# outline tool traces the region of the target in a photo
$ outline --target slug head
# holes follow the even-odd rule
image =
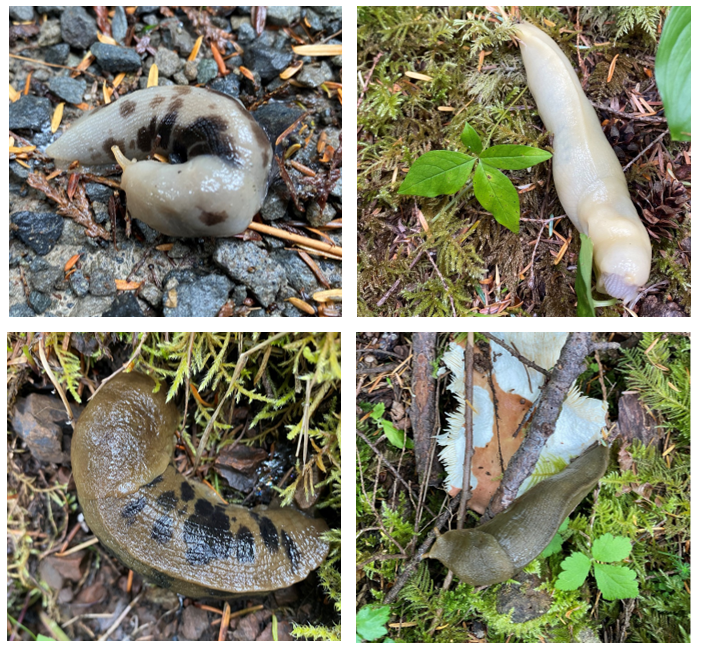
[[[427,557],[437,559],[448,568],[463,582],[473,586],[481,586],[494,584],[510,579],[519,571],[493,535],[474,529],[448,531],[436,540]]]
[[[146,375],[133,372],[119,374],[107,383],[91,400],[76,423],[72,440],[71,456],[73,472],[80,500],[130,495],[165,470],[172,456],[174,434],[180,417],[174,403],[166,403],[166,390],[163,385],[158,393],[154,393],[155,381]],[[132,470],[128,475],[125,470]]]

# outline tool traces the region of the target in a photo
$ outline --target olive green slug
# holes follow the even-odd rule
[[[252,509],[224,504],[204,484],[187,479],[175,469],[173,461],[174,436],[180,415],[174,403],[167,403],[165,388],[154,394],[155,380],[134,372],[120,374],[108,382],[92,399],[76,423],[71,448],[73,472],[80,504],[87,524],[105,547],[127,566],[154,583],[189,597],[216,597],[266,592],[289,586],[303,579],[324,561],[329,547],[320,536],[328,528],[323,520],[311,518],[292,508],[268,509],[262,506]]]
[[[475,586],[491,585],[510,579],[534,559],[547,547],[563,521],[577,506],[605,473],[608,463],[610,448],[597,444],[586,451],[560,472],[536,485],[519,497],[505,510],[486,523],[474,529],[448,531],[437,539],[427,557],[439,560],[463,582]]]

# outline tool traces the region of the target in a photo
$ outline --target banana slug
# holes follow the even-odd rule
[[[617,157],[604,135],[598,118],[584,92],[572,65],[554,41],[540,29],[528,23],[519,23],[516,28],[527,76],[528,86],[537,104],[539,114],[547,129],[554,134],[553,176],[560,202],[575,227],[593,241],[594,262],[597,272],[597,290],[630,303],[636,298],[638,291],[648,280],[651,262],[651,246],[649,237],[630,198],[625,177]]]
[[[165,234],[180,237],[231,236],[244,231],[260,208],[266,195],[273,153],[267,135],[238,100],[216,91],[186,86],[158,86],[131,93],[80,118],[56,141],[46,149],[46,155],[55,159],[57,167],[67,168],[74,159],[87,166],[113,164],[116,157],[123,170],[121,185],[126,194],[129,214]],[[152,152],[167,156],[171,164],[143,160]]]
[[[154,583],[189,597],[219,597],[265,592],[287,587],[303,579],[324,561],[329,545],[319,537],[328,528],[323,520],[311,518],[292,508],[269,509],[258,507],[251,510],[242,507],[222,504],[204,484],[186,479],[173,465],[174,434],[179,421],[179,414],[175,404],[166,402],[165,388],[154,394],[155,382],[148,376],[134,372],[119,374],[105,385],[90,402],[76,423],[71,448],[71,457],[78,498],[88,525],[104,546],[124,564]]]
[[[610,448],[597,444],[578,457],[562,471],[536,485],[519,497],[505,510],[486,523],[474,529],[448,531],[437,539],[427,556],[438,560],[454,573],[462,582],[475,586],[483,586],[502,582],[511,578],[540,554],[548,545],[564,520],[586,496],[606,471]]]

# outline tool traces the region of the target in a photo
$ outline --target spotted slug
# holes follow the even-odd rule
[[[93,111],[77,120],[61,137],[46,149],[47,156],[54,158],[58,167],[67,168],[74,159],[84,166],[113,164],[116,157],[123,170],[121,188],[125,191],[130,214],[164,234],[180,237],[229,236],[243,232],[259,210],[266,195],[273,154],[269,140],[262,129],[238,100],[213,90],[184,86],[160,86],[137,91]],[[170,164],[145,160],[151,152],[169,157]]]
[[[173,461],[174,435],[180,417],[174,403],[167,403],[165,388],[154,394],[155,380],[134,372],[120,374],[108,382],[92,399],[76,423],[71,446],[72,467],[79,501],[87,524],[105,547],[124,564],[154,583],[189,597],[220,597],[267,592],[286,587],[303,579],[324,561],[329,545],[319,537],[328,528],[323,520],[311,518],[292,508],[268,509],[262,506],[253,509],[223,504],[206,485],[186,478],[175,469]]]
[[[585,497],[606,471],[610,451],[608,447],[597,445],[589,449],[559,473],[541,482],[516,499],[508,508],[486,523],[474,529],[454,530],[445,533],[436,540],[427,557],[439,560],[463,582],[475,586],[484,586],[506,581],[514,576],[541,553],[551,541],[561,524]]]
[[[554,135],[553,177],[560,202],[575,227],[593,241],[594,262],[597,273],[597,290],[630,303],[637,297],[639,287],[647,283],[651,264],[651,246],[649,237],[630,198],[625,177],[617,157],[604,135],[598,118],[584,92],[572,65],[554,41],[540,29],[528,23],[520,23],[516,28],[527,76],[528,86],[537,104],[538,111],[545,125]]]

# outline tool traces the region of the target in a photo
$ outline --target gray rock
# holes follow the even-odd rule
[[[83,297],[87,295],[89,291],[89,283],[81,270],[77,270],[71,274],[69,278],[69,285],[71,289],[77,297]]]
[[[254,295],[263,307],[268,307],[275,299],[278,291],[285,279],[284,269],[273,260],[266,251],[250,241],[242,241],[226,239],[222,239],[218,243],[212,259],[225,270],[231,278],[244,284]]]
[[[144,317],[144,314],[134,294],[130,292],[117,296],[111,305],[102,315],[104,317]]]
[[[32,21],[34,17],[33,6],[9,6],[9,17],[13,20],[24,22]]]
[[[64,222],[62,217],[54,213],[36,213],[27,211],[11,214],[10,219],[18,228],[16,233],[23,242],[34,250],[37,254],[45,255],[55,246],[62,234]]]
[[[112,36],[118,43],[123,44],[128,30],[128,20],[123,6],[115,6],[115,12],[111,24],[111,30]]]
[[[46,98],[42,98],[31,95],[23,96],[20,99],[9,104],[9,129],[14,130],[30,129],[28,130],[38,131],[49,125],[52,111],[51,102]]]
[[[70,46],[65,43],[61,43],[52,46],[46,49],[44,54],[44,58],[47,63],[65,65],[68,60],[70,52]]]
[[[36,316],[35,312],[26,304],[15,304],[9,307],[9,317],[32,317]]]
[[[204,277],[199,277],[192,273],[188,275],[172,275],[172,281],[176,278],[176,283],[165,283],[166,291],[163,296],[164,313],[165,317],[214,317],[228,298],[233,285],[231,281],[224,276],[212,274]],[[179,277],[184,280],[179,282]]]
[[[212,80],[217,78],[218,74],[218,66],[214,59],[204,58],[198,63],[198,71],[197,82],[200,84],[206,84]]]
[[[29,293],[28,302],[29,307],[37,314],[43,314],[51,305],[51,298],[47,294],[33,290]]]
[[[96,41],[97,25],[96,21],[86,12],[85,8],[78,6],[70,6],[65,9],[61,15],[61,30],[63,41],[78,49],[86,49]]]
[[[307,204],[306,219],[312,226],[322,226],[336,218],[336,210],[330,204],[326,204],[322,212],[316,200],[312,200]]]
[[[30,263],[29,269],[26,275],[30,287],[40,292],[47,294],[51,293],[55,285],[58,281],[63,279],[63,271],[61,267],[57,265],[52,265],[43,258],[37,257]]]
[[[301,6],[268,6],[267,11],[267,22],[273,25],[280,26],[288,26],[300,18],[301,14]]]
[[[96,62],[100,69],[109,72],[135,72],[141,68],[141,59],[134,49],[100,43],[93,43],[90,49],[91,53],[96,57]]]
[[[245,66],[252,71],[258,72],[265,84],[273,79],[288,66],[292,59],[292,52],[279,50],[259,43],[255,43],[244,52],[243,59]]]
[[[333,81],[333,76],[332,71],[327,63],[323,61],[315,64],[304,65],[301,71],[296,78],[298,82],[309,88],[316,88],[320,86],[326,81]]]
[[[161,47],[157,51],[154,61],[158,68],[160,76],[170,78],[182,68],[183,62],[177,54],[168,48]]]
[[[60,98],[72,104],[78,105],[83,102],[84,96],[86,89],[86,82],[81,79],[73,79],[67,76],[63,75],[54,77],[49,81],[49,88]]]
[[[92,272],[90,279],[90,293],[94,296],[113,296],[117,290],[113,273],[109,271],[99,269]]]

